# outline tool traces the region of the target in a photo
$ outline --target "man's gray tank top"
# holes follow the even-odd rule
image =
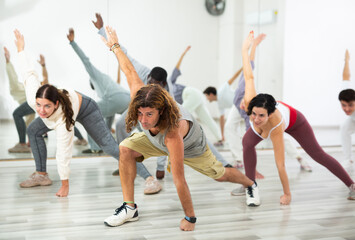
[[[190,127],[188,134],[184,137],[183,141],[184,145],[184,158],[191,158],[199,156],[206,151],[206,138],[202,128],[192,115],[179,104],[177,104],[180,110],[181,115],[180,120],[188,120]],[[142,128],[144,132],[152,144],[156,147],[165,152],[169,154],[168,150],[165,144],[165,139],[167,131],[166,130],[163,134],[159,133],[153,137],[149,131]]]

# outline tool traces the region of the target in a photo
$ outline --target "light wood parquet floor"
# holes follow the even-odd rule
[[[33,160],[21,161],[0,161],[0,239],[14,240],[23,239],[29,240],[50,239],[60,240],[93,239],[211,239],[269,239],[306,239],[324,239],[328,240],[355,239],[355,201],[347,201],[348,190],[343,183],[324,168],[303,154],[313,168],[313,172],[309,173],[300,171],[297,161],[293,159],[287,159],[287,167],[293,199],[290,206],[280,206],[279,200],[282,190],[271,150],[258,151],[258,170],[265,175],[265,179],[258,181],[262,203],[259,207],[246,207],[245,196],[231,196],[230,191],[240,185],[216,182],[185,166],[185,174],[192,196],[196,214],[198,221],[194,232],[183,232],[179,230],[179,222],[184,216],[170,173],[161,182],[163,189],[158,195],[143,195],[144,180],[137,177],[135,183],[136,191],[135,195],[139,210],[140,221],[125,224],[119,227],[111,228],[104,225],[103,220],[114,212],[122,203],[122,197],[119,177],[111,176],[111,172],[117,167],[117,161],[110,157],[82,158],[74,158],[71,164],[70,195],[66,198],[57,198],[55,194],[61,184],[57,173],[55,160],[48,160],[48,171],[53,181],[51,186],[22,189],[17,185],[34,171],[34,164]],[[156,159],[149,159],[145,163],[151,173],[155,175]],[[326,148],[327,152],[337,158],[341,157],[341,148]],[[342,163],[351,176],[355,178],[354,164]],[[221,151],[227,159],[232,160],[231,152]]]

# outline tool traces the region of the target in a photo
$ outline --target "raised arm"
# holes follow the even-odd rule
[[[242,48],[242,52],[243,72],[245,80],[245,88],[244,101],[245,109],[248,109],[248,106],[252,98],[256,97],[256,92],[253,73],[249,55],[248,51],[254,40],[254,33],[252,30],[244,41]]]
[[[16,72],[10,60],[10,53],[6,47],[4,47],[4,53],[6,61],[6,71],[9,79],[10,93],[13,97],[14,99],[20,103],[24,102],[23,101],[23,99],[22,94],[23,96],[25,91],[24,88],[23,83],[19,82],[17,73]]]
[[[250,61],[254,61],[255,59],[255,55],[257,46],[265,39],[266,35],[266,34],[261,33],[263,34],[260,34],[254,39],[253,44],[251,48],[250,55]]]
[[[190,50],[191,46],[188,46],[182,54],[176,66],[176,69],[180,69],[180,66],[184,57],[186,53]]]
[[[343,81],[350,81],[350,69],[349,64],[350,56],[348,51],[346,48],[345,56],[345,60],[343,72]]]
[[[39,78],[35,70],[32,60],[28,58],[24,49],[25,44],[24,37],[17,29],[14,31],[15,37],[15,45],[16,45],[19,57],[19,64],[24,81],[24,83],[26,94],[26,98],[28,103],[31,107],[31,108],[35,109],[35,99],[36,93],[38,89],[41,85]]]
[[[100,14],[98,13],[95,14],[96,18],[96,21],[92,21],[92,22],[97,29],[100,30],[103,26],[104,25],[103,20]]]
[[[10,53],[6,47],[4,47],[4,54],[6,62],[6,63],[10,63]]]
[[[24,37],[20,32],[20,31],[16,29],[14,30],[15,38],[15,44],[17,48],[18,53],[19,52],[22,52],[24,49],[25,44]]]
[[[110,50],[114,52],[121,68],[121,69],[125,75],[130,89],[131,99],[133,99],[139,89],[144,86],[143,82],[139,77],[132,64],[127,57],[120,47],[118,40],[118,38],[116,32],[112,27],[108,26],[107,25],[105,29],[107,38],[106,40],[103,36],[102,39],[106,45],[110,48]]]
[[[43,78],[42,85],[48,84],[49,83],[48,78],[48,73],[46,68],[45,59],[43,55],[41,53],[40,55],[40,60],[39,58],[38,62],[42,67],[42,74]]]
[[[118,63],[118,68],[117,79],[117,83],[120,84],[121,82],[121,71],[120,66]]]
[[[144,84],[148,84],[148,77],[151,71],[151,69],[146,66],[142,64],[134,58],[128,54],[128,52],[126,48],[122,45],[120,45],[121,50],[122,50],[134,67],[139,77],[143,82]],[[94,24],[96,28],[100,29],[99,30],[98,33],[100,35],[106,39],[107,39],[107,35],[104,27],[104,23],[102,19],[100,14],[98,14],[96,15],[97,19],[97,23],[99,24]],[[102,26],[99,28],[98,27]]]

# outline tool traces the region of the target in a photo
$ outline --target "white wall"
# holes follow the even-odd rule
[[[117,61],[104,45],[98,36],[92,22],[95,12],[101,12],[105,23],[113,26],[117,31],[120,42],[128,48],[129,53],[142,63],[151,68],[158,65],[164,67],[170,75],[185,47],[191,44],[192,48],[181,65],[182,75],[178,80],[183,84],[192,86],[202,90],[208,85],[213,85],[218,73],[218,26],[219,18],[209,15],[206,10],[204,0],[132,0],[128,1],[118,0],[82,0],[78,1],[64,0],[43,0],[31,1],[31,6],[26,5],[26,1],[1,1],[0,2],[1,9],[0,36],[0,47],[7,46],[11,52],[13,65],[18,71],[13,31],[16,27],[25,35],[26,48],[36,59],[41,52],[46,57],[49,79],[52,84],[65,87],[69,86],[83,93],[95,98],[95,94],[90,88],[88,82],[89,77],[80,61],[68,43],[66,35],[70,26],[75,29],[75,40],[91,60],[94,65],[101,70],[108,73],[115,79],[117,75]],[[1,49],[0,62],[0,83],[2,87],[0,91],[0,118],[11,118],[11,114],[16,105],[9,94],[8,80],[4,71],[4,58]],[[25,4],[26,8],[19,7]]]
[[[265,25],[247,25],[246,20],[246,14],[256,14],[260,11],[275,9],[279,10],[280,0],[269,0],[265,1],[253,0],[239,0],[227,1],[226,9],[223,15],[218,17],[209,15],[205,9],[205,0],[133,0],[129,1],[107,0],[70,1],[42,0],[31,1],[31,6],[24,0],[0,1],[2,20],[0,24],[1,33],[0,46],[7,45],[12,55],[12,61],[17,69],[16,54],[12,32],[14,28],[19,28],[25,36],[27,49],[37,58],[39,53],[43,53],[46,58],[50,82],[63,87],[70,86],[94,98],[95,94],[88,85],[88,76],[80,61],[69,45],[66,36],[69,27],[73,27],[75,31],[75,40],[91,60],[93,64],[101,70],[108,73],[115,79],[117,75],[117,62],[103,44],[91,22],[94,18],[95,11],[101,13],[105,23],[113,26],[117,30],[120,42],[127,47],[130,54],[149,67],[159,65],[165,68],[170,73],[187,45],[192,45],[191,49],[185,57],[181,66],[182,74],[178,82],[203,90],[210,85],[218,87],[232,76],[241,66],[241,54],[240,50],[242,42],[248,32],[253,29],[257,33],[264,32],[268,35],[267,39],[257,51],[255,75],[259,91],[269,92],[277,96],[282,96],[282,45],[278,43],[283,40],[282,27],[284,22],[279,19],[274,23]],[[8,82],[4,69],[4,61],[0,61],[0,84],[5,87],[0,89],[0,118],[11,118],[11,114],[16,105],[9,94]],[[208,104],[214,118],[219,115],[215,104]]]
[[[69,27],[74,27],[76,35],[76,41],[89,57],[94,65],[116,79],[117,73],[117,61],[100,40],[91,22],[94,18],[95,12],[100,12],[106,24],[111,25],[117,30],[120,42],[127,47],[130,54],[149,67],[162,66],[170,73],[187,45],[193,46],[181,64],[182,75],[178,82],[204,90],[208,85],[219,86],[230,78],[241,65],[240,49],[243,40],[250,30],[254,30],[256,34],[263,32],[267,34],[267,38],[257,50],[255,76],[259,92],[268,92],[301,110],[313,126],[338,126],[345,117],[340,108],[337,97],[341,81],[345,48],[349,49],[351,56],[351,72],[355,72],[352,55],[355,51],[355,32],[351,30],[355,17],[355,1],[343,0],[228,0],[224,14],[218,17],[209,15],[205,9],[204,0],[79,0],[75,1],[67,0],[0,0],[0,47],[7,46],[11,52],[14,65],[18,70],[13,33],[13,28],[19,28],[25,36],[27,49],[36,59],[41,52],[46,57],[50,83],[65,87],[70,86],[94,98],[96,94],[89,87],[87,74],[83,66],[68,43],[66,36]],[[1,49],[0,60],[0,118],[11,119],[11,114],[16,105],[9,93],[8,79],[5,73],[4,58]],[[246,21],[248,15],[276,9],[277,13],[275,22],[266,24],[251,24]],[[216,105],[208,104],[214,116],[218,116]]]
[[[345,0],[287,0],[285,10],[285,39],[284,62],[284,85],[283,89],[285,101],[302,111],[308,119],[311,125],[316,126],[338,126],[344,120],[345,116],[340,107],[337,97],[340,90],[344,60],[345,49],[348,48],[351,56],[350,61],[351,72],[355,74],[355,33],[353,26],[355,19],[355,1]]]

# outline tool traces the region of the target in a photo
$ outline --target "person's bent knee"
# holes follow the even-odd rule
[[[243,151],[246,151],[255,149],[256,144],[251,143],[251,142],[248,138],[244,136],[242,140]]]
[[[120,161],[126,159],[133,159],[131,158],[135,159],[137,157],[138,153],[131,149],[125,146],[119,145],[120,157]]]
[[[119,145],[120,154],[121,156],[126,155],[124,156],[130,155],[133,151],[133,150],[125,146]]]
[[[30,124],[27,128],[26,130],[27,134],[29,137],[32,136],[36,136],[36,132],[37,132],[35,127],[32,125],[34,124]]]
[[[12,112],[14,113],[12,115],[14,119],[18,117],[17,111],[16,110]]]

